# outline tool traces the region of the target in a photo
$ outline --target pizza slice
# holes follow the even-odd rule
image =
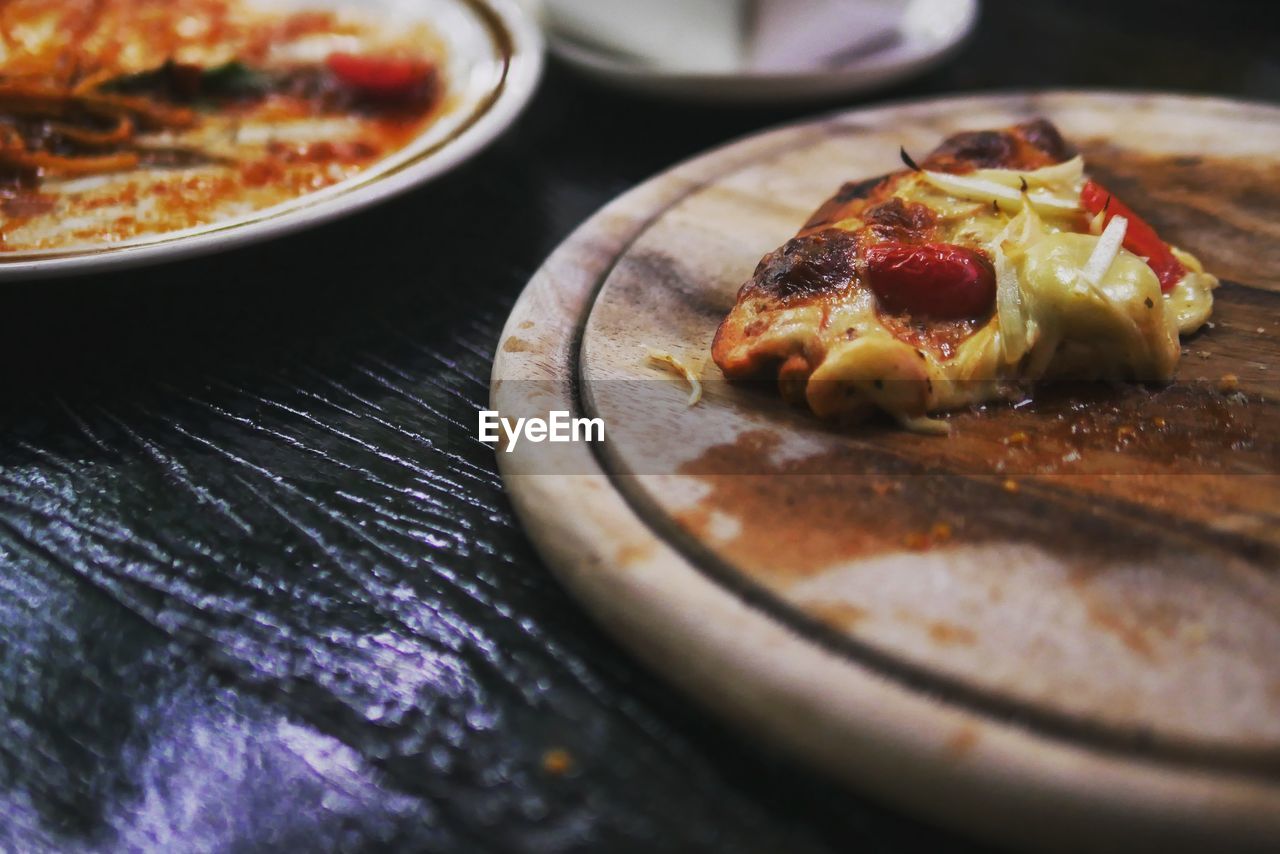
[[[1082,157],[1074,153],[1051,123],[1042,119],[999,130],[958,133],[917,164],[903,151],[905,169],[882,178],[847,184],[815,213],[794,238],[762,260],[716,332],[711,356],[729,379],[776,376],[783,396],[823,417],[852,419],[883,409],[908,426],[943,432],[947,427],[927,414],[994,400],[1025,398],[1034,382],[1049,378],[1171,380],[1180,355],[1179,335],[1194,332],[1209,318],[1216,281],[1191,254],[1163,242],[1151,227],[1086,173]]]

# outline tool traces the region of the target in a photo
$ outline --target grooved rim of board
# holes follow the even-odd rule
[[[1189,849],[1211,844],[1262,848],[1280,835],[1280,783],[1270,773],[1256,774],[1118,749],[980,710],[877,671],[830,650],[791,621],[775,599],[726,584],[618,486],[624,479],[587,446],[523,446],[497,456],[512,499],[533,540],[561,579],[604,626],[650,666],[748,733],[756,734],[865,791],[983,837],[1030,848],[1068,850],[1079,845]],[[823,135],[830,126],[925,125],[942,115],[1009,111],[1050,115],[1069,108],[1113,112],[1189,111],[1210,120],[1213,115],[1255,116],[1260,123],[1280,124],[1280,109],[1216,99],[1064,92],[949,99],[856,111],[757,135],[682,164],[625,194],[578,229],[535,275],[514,310],[500,340],[519,339],[520,347],[500,346],[493,371],[492,404],[506,416],[531,416],[556,408],[583,412],[579,371],[583,331],[600,288],[620,256],[666,212],[693,193],[745,167],[781,154],[800,139]]]

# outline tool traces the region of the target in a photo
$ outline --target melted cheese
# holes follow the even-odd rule
[[[1078,201],[1085,177],[1080,157],[1039,170],[981,169],[964,176],[919,172],[904,178],[893,193],[905,202],[922,202],[938,216],[938,241],[981,247],[993,258],[997,273],[997,311],[948,357],[902,340],[880,321],[873,293],[862,287],[827,307],[812,304],[774,310],[765,331],[742,346],[781,357],[801,352],[807,365],[816,365],[803,384],[803,397],[818,416],[833,417],[861,414],[869,403],[896,415],[906,426],[936,426],[924,414],[1022,394],[1020,382],[1045,378],[1163,380],[1172,378],[1180,354],[1179,335],[1197,330],[1210,316],[1216,280],[1187,251],[1173,250],[1189,272],[1170,293],[1162,295],[1158,279],[1144,260],[1119,246],[1125,223],[1116,217],[1109,235],[1094,234]],[[854,232],[865,223],[851,218],[835,225]]]

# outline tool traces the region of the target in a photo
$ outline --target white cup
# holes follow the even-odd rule
[[[833,69],[895,41],[907,2],[903,0],[544,0],[546,19],[554,37],[564,38],[583,48],[609,52],[621,58],[673,72],[724,74],[751,72],[778,73]]]

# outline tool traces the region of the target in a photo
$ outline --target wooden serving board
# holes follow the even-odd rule
[[[516,506],[548,561],[603,625],[661,673],[745,729],[884,799],[991,840],[1041,849],[1267,847],[1280,841],[1280,439],[1276,389],[1280,359],[1280,108],[1170,96],[1057,93],[943,100],[846,113],[752,137],[677,167],[628,193],[578,229],[530,283],[505,329],[493,376],[493,406],[509,418],[565,410],[605,420],[603,445],[522,444],[497,454]],[[714,330],[762,254],[781,244],[840,183],[897,169],[899,145],[924,153],[952,131],[1001,126],[1046,115],[1085,153],[1089,170],[1222,279],[1211,327],[1186,341],[1177,380],[1165,388],[1096,384],[1048,389],[1030,405],[956,414],[950,437],[915,435],[884,421],[840,429],[781,403],[775,388],[726,384],[707,354]],[[701,371],[704,399],[689,407],[682,384],[647,360],[650,349],[670,352]]]

